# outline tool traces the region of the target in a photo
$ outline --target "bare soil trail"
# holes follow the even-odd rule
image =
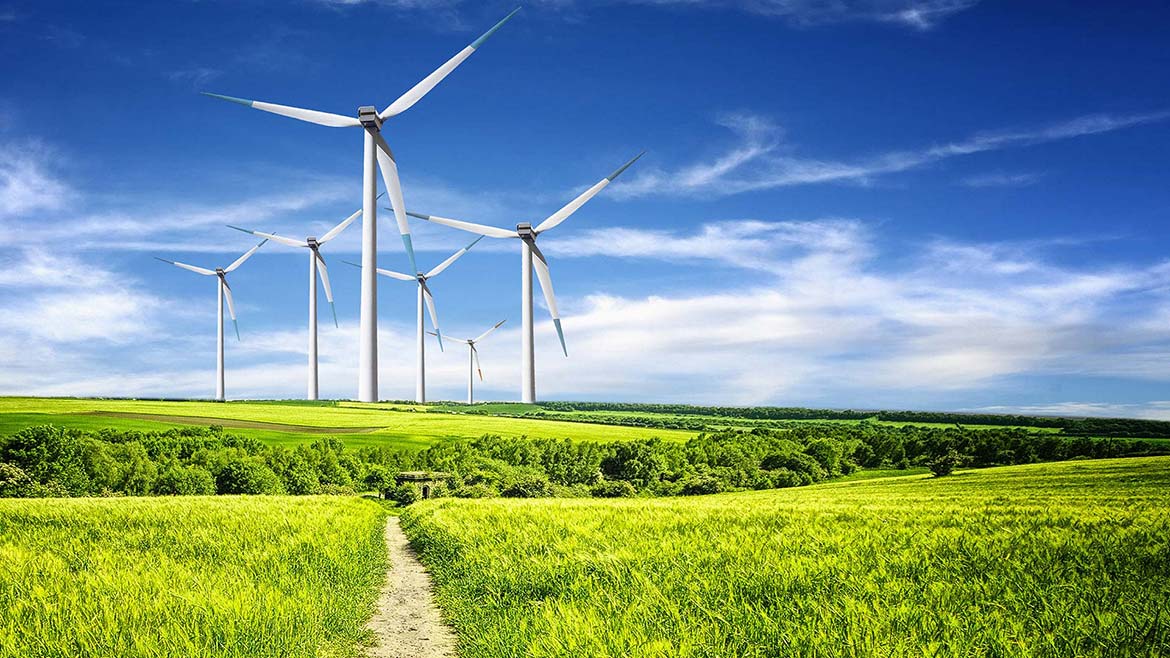
[[[377,610],[367,625],[376,634],[377,644],[366,651],[369,658],[453,658],[457,656],[455,634],[443,622],[434,600],[430,577],[418,559],[401,528],[397,517],[390,517],[386,525],[385,536],[391,567],[380,597]]]

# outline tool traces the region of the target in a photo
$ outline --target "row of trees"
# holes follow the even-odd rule
[[[225,433],[221,427],[172,429],[164,432],[106,430],[90,433],[50,426],[30,427],[0,441],[0,496],[291,494],[378,492],[407,504],[419,493],[411,485],[395,486],[395,474],[408,470],[444,471],[453,477],[434,494],[474,497],[689,495],[735,490],[801,486],[848,474],[859,468],[902,468],[931,464],[945,456],[956,465],[987,466],[1070,459],[1155,454],[1168,449],[1148,442],[1037,434],[1018,429],[983,429],[896,427],[861,424],[854,425],[808,424],[784,428],[704,434],[684,443],[654,439],[605,443],[485,436],[478,439],[447,442],[416,452],[374,447],[349,450],[336,438],[288,448]]]

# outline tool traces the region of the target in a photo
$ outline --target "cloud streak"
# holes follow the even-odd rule
[[[736,143],[712,161],[695,163],[671,170],[644,167],[629,181],[616,181],[612,193],[624,198],[651,196],[721,196],[793,186],[834,183],[866,184],[879,177],[906,172],[946,160],[975,154],[1029,146],[1111,132],[1170,119],[1170,110],[1122,115],[1094,114],[1024,130],[1005,130],[982,132],[960,140],[916,149],[895,151],[848,161],[795,157],[785,151],[778,126],[761,116],[743,113],[722,117],[717,122],[731,131],[736,138]]]

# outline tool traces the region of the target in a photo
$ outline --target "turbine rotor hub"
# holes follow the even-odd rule
[[[534,240],[537,234],[530,223],[525,222],[523,223],[518,223],[516,227],[517,232],[522,240]]]
[[[318,240],[314,237],[309,237],[305,240],[310,249],[316,250],[319,246]]]
[[[364,128],[381,131],[382,121],[375,107],[371,106],[362,106],[358,108],[358,118]]]

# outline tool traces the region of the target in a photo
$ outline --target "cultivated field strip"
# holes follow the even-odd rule
[[[438,601],[457,629],[464,658],[519,656],[751,656],[1001,656],[1005,657],[1154,656],[1170,652],[1170,457],[1053,463],[967,472],[946,478],[908,477],[696,498],[612,501],[539,500],[439,501],[408,508],[402,521],[438,585]]]
[[[356,656],[370,634],[362,627],[372,612],[387,564],[383,532],[385,513],[379,505],[352,497],[222,497],[218,498],[153,498],[0,500],[0,658],[79,656],[90,658],[158,658],[178,656],[255,657]]]

